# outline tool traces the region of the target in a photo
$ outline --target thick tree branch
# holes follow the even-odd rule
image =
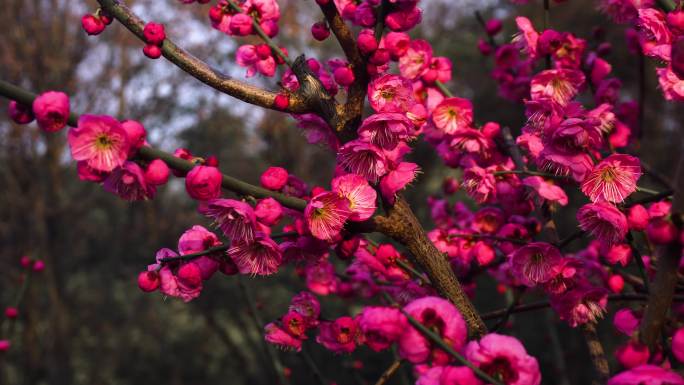
[[[376,230],[403,244],[415,257],[417,261],[428,275],[433,285],[440,294],[452,302],[459,310],[469,325],[469,336],[478,338],[487,332],[487,328],[461,286],[444,254],[438,251],[428,237],[406,201],[400,196],[393,207],[387,207],[387,216],[374,216]]]
[[[355,80],[348,90],[347,101],[338,111],[339,118],[333,128],[342,134],[339,135],[343,142],[351,138],[351,134],[358,126],[362,116],[368,81],[368,75],[366,67],[366,62],[358,48],[355,37],[339,13],[334,1],[329,1],[324,4],[319,5],[332,31],[339,43],[347,59],[351,65]]]
[[[594,385],[602,385],[606,383],[610,375],[608,363],[603,346],[598,337],[595,323],[587,323],[581,326],[587,345],[593,365],[597,374],[597,378],[591,383]]]
[[[681,245],[676,241],[668,245],[661,246],[658,251],[657,269],[655,277],[650,289],[650,296],[640,325],[639,336],[643,343],[653,350],[660,335],[673,300],[678,277],[677,275],[682,249]],[[684,211],[684,167],[684,155],[680,155],[674,182],[675,194],[673,198],[672,213],[673,222],[681,229],[682,225],[681,215]],[[679,148],[684,149],[684,141]]]
[[[251,104],[270,109],[275,109],[274,100],[278,93],[261,89],[261,88],[239,81],[221,73],[204,62],[185,51],[168,38],[165,39],[161,48],[163,56],[181,69],[197,79],[217,90]],[[144,41],[143,30],[145,23],[125,5],[116,0],[97,0],[101,7],[109,13],[140,39]],[[305,113],[310,111],[309,107],[299,95],[290,95],[290,102],[286,112],[297,113]]]

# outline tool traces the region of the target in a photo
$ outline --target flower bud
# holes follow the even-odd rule
[[[44,261],[40,260],[35,260],[32,267],[33,272],[40,272],[44,271],[45,267],[45,265]]]
[[[316,40],[321,41],[327,39],[330,34],[330,31],[326,22],[317,22],[312,25],[311,30],[312,35]]]
[[[162,51],[157,45],[149,44],[143,48],[143,52],[148,58],[153,59],[157,59],[161,57]]]
[[[624,286],[624,279],[621,275],[617,274],[612,274],[608,279],[608,283],[607,281],[608,286],[613,293],[619,293],[623,290]]]
[[[671,65],[672,71],[676,74],[679,79],[684,79],[684,36],[680,36],[673,41],[671,48]]]
[[[630,208],[627,215],[628,225],[631,230],[640,231],[645,230],[648,225],[649,219],[649,214],[645,207],[641,205],[637,204]]]
[[[673,242],[678,235],[677,229],[674,224],[670,221],[664,218],[655,218],[650,221],[646,229],[646,233],[649,240],[653,243],[662,245],[667,244]]]
[[[104,31],[106,24],[99,18],[91,14],[87,14],[82,17],[81,21],[82,27],[88,35],[97,35]]]
[[[486,33],[491,36],[493,36],[500,32],[502,29],[502,24],[501,20],[497,19],[491,19],[486,22],[485,27]]]
[[[337,68],[334,72],[334,78],[337,84],[344,86],[348,86],[354,83],[355,78],[353,73],[351,69],[346,66]]]
[[[207,200],[217,198],[221,195],[221,185],[222,175],[216,167],[197,165],[187,174],[185,184],[187,193],[194,199],[199,200]]]
[[[48,91],[38,96],[33,102],[32,109],[37,122],[41,129],[48,132],[55,132],[65,127],[70,113],[70,104],[68,96],[64,92]]]
[[[145,171],[145,180],[148,184],[155,185],[161,185],[166,184],[169,178],[170,170],[166,163],[160,159],[153,159],[148,165]]]
[[[289,96],[285,94],[278,94],[274,99],[274,107],[279,110],[286,110],[289,105]]]
[[[684,35],[684,10],[676,10],[668,13],[667,18],[667,23],[670,28],[674,34],[679,35]]]
[[[10,341],[5,339],[0,339],[0,352],[6,352],[10,349],[11,345]]]
[[[479,40],[477,45],[478,49],[483,56],[489,56],[494,50],[492,46],[486,41],[483,39],[479,39]]]
[[[284,168],[278,167],[270,167],[261,175],[260,179],[261,185],[265,188],[276,191],[280,190],[286,185],[288,178],[289,174]]]
[[[375,51],[378,47],[378,43],[376,39],[372,30],[368,29],[363,29],[359,34],[357,40],[357,44],[359,49],[362,53],[367,55]]]
[[[27,124],[34,120],[33,112],[30,107],[19,103],[13,100],[10,100],[8,108],[8,114],[12,120],[18,124]]]
[[[390,55],[388,51],[384,48],[380,48],[375,51],[369,58],[369,62],[374,65],[379,66],[381,66],[388,63],[390,59]]]
[[[155,271],[142,271],[138,276],[138,286],[142,291],[146,292],[150,292],[154,291],[158,289],[160,285],[160,279],[159,274]]]
[[[208,15],[210,20],[215,23],[220,23],[224,15],[223,9],[217,6],[214,6],[210,8]]]
[[[246,14],[242,13],[238,13],[231,17],[229,27],[232,34],[239,36],[245,36],[249,35],[253,33],[253,22],[252,17]]]
[[[254,212],[259,221],[264,224],[268,226],[272,226],[276,224],[282,217],[283,213],[283,209],[281,204],[271,197],[260,200],[255,207]]]
[[[256,46],[256,52],[259,59],[263,60],[268,58],[273,55],[272,54],[271,48],[267,45],[265,44],[261,44]]]
[[[18,316],[19,312],[17,308],[15,307],[7,307],[5,310],[5,317],[9,319],[16,319]]]
[[[159,23],[149,22],[144,26],[143,33],[145,40],[148,44],[161,45],[166,37],[164,25]]]
[[[269,19],[270,20],[265,20],[260,23],[260,26],[266,35],[271,38],[275,37],[278,34],[279,30],[279,26],[277,22],[275,20]]]
[[[22,256],[20,259],[20,265],[24,268],[30,268],[32,264],[32,259],[28,256]]]

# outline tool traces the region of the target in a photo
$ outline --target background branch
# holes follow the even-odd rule
[[[274,100],[278,93],[264,90],[258,87],[239,81],[221,73],[204,62],[185,51],[167,37],[161,47],[163,56],[182,70],[206,84],[219,91],[251,104],[270,109],[275,109]],[[144,41],[143,31],[145,22],[136,15],[124,4],[116,0],[97,0],[103,9],[108,12],[135,35]],[[310,111],[309,107],[299,95],[290,95],[288,108],[284,111],[294,113],[305,113]]]

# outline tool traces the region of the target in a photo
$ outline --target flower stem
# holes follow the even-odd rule
[[[444,83],[436,79],[435,84],[440,91],[446,96],[448,97],[452,97],[454,96],[450,90],[446,87]]]

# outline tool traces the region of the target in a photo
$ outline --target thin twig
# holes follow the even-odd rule
[[[626,238],[632,251],[633,257],[638,268],[641,278],[643,282],[643,286],[647,294],[650,292],[649,282],[649,278],[646,272],[646,268],[642,258],[642,255],[636,246],[634,238],[632,232],[628,232]]]
[[[306,364],[309,368],[320,385],[328,385],[328,384],[320,370],[313,359],[305,349],[301,350],[300,355],[303,359]]]
[[[237,278],[238,284],[245,301],[248,305],[250,314],[252,317],[255,325],[260,332],[262,331],[265,325],[258,312],[253,297],[243,281],[242,277],[238,276]],[[271,362],[274,373],[280,384],[286,385],[288,383],[283,372],[283,366],[277,354],[271,345],[264,339],[262,339],[263,345],[268,356]]]
[[[400,368],[403,361],[402,359],[397,359],[384,371],[380,377],[375,383],[375,385],[383,385],[394,375],[396,371]]]

